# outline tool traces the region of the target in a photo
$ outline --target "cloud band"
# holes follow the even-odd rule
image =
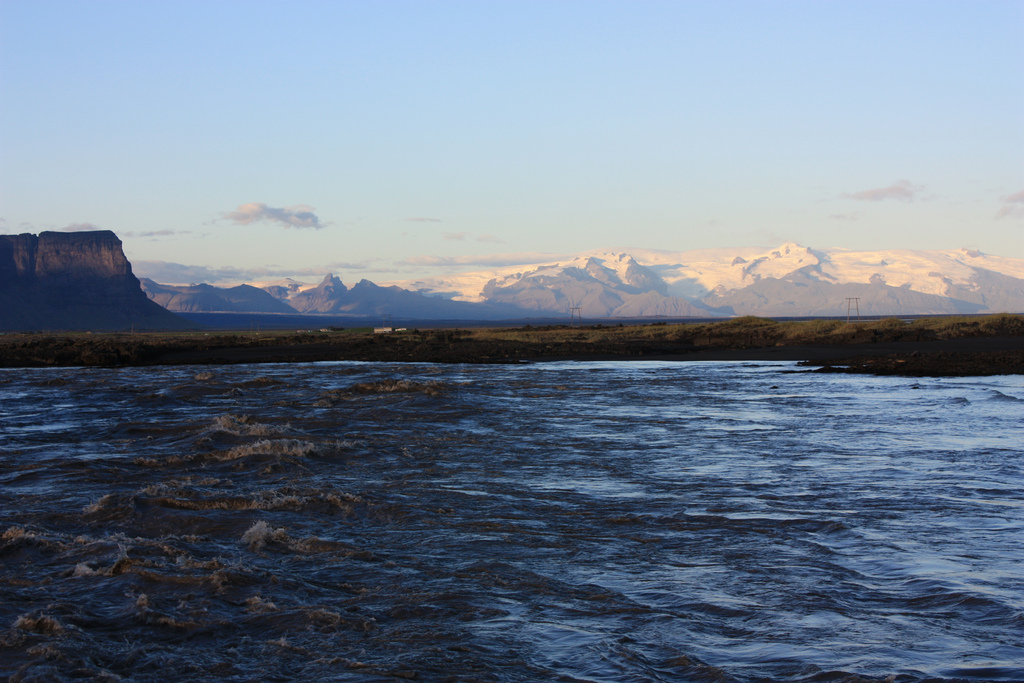
[[[276,223],[285,227],[321,229],[326,226],[314,212],[314,208],[306,205],[301,205],[279,208],[271,207],[264,203],[256,202],[241,205],[234,211],[225,214],[225,219],[241,225],[248,225],[258,222],[267,222]]]

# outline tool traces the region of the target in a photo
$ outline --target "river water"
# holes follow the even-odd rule
[[[578,362],[485,366],[347,363],[0,371],[0,675],[15,680],[136,680],[707,681],[1024,680],[1024,376],[918,379],[810,374],[790,363]]]

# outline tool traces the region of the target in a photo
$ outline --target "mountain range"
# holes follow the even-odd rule
[[[329,274],[317,286],[287,280],[253,285],[246,284],[230,287],[216,287],[208,284],[178,285],[164,285],[145,278],[141,280],[142,288],[152,300],[172,311],[183,313],[204,313],[213,312],[327,315],[338,317],[378,318],[382,316],[418,319],[488,320],[522,317],[522,312],[515,308],[485,303],[457,301],[407,290],[397,286],[380,286],[364,279],[349,288],[336,276]]]
[[[791,243],[773,249],[739,248],[675,252],[652,250],[597,250],[530,264],[379,285],[363,279],[350,287],[331,274],[317,284],[287,280],[222,287],[210,285],[169,285],[135,277],[117,236],[108,230],[91,232],[0,235],[0,330],[65,329],[181,329],[196,324],[173,315],[214,312],[276,314],[283,320],[295,314],[367,318],[390,317],[427,320],[512,320],[528,318],[566,318],[573,312],[587,318],[673,318],[751,315],[769,316],[842,316],[854,310],[863,315],[953,314],[1024,312],[1024,260],[994,256],[970,249],[943,251],[894,250],[866,252],[818,250]]]
[[[841,316],[854,309],[863,315],[957,314],[1024,311],[1024,260],[994,256],[970,249],[943,251],[899,250],[874,251],[818,250],[790,242],[775,248],[728,248],[675,252],[644,249],[596,250],[542,262],[406,281],[382,287],[364,279],[350,288],[332,274],[316,285],[285,281],[220,288],[208,285],[170,286],[143,280],[143,287],[151,299],[172,310],[325,313],[356,316],[390,315],[424,319],[504,319],[569,316],[571,309],[586,318],[664,318],[748,315],[773,316]]]

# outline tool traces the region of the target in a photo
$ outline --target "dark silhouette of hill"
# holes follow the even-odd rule
[[[290,300],[291,306],[300,313],[339,314],[354,316],[392,316],[406,318],[435,318],[473,320],[487,320],[522,316],[522,311],[509,306],[454,301],[438,297],[432,297],[395,286],[382,287],[364,279],[349,289],[335,275],[327,275],[317,287],[293,295]]]
[[[254,312],[295,314],[295,309],[265,290],[246,284],[228,288],[216,287],[208,284],[188,285],[162,285],[144,277],[141,281],[142,288],[150,299],[166,309],[176,312]]]
[[[120,240],[112,231],[89,231],[76,233],[44,232],[40,234],[0,235],[0,330],[139,330],[184,329],[195,326],[147,299],[124,254]]]

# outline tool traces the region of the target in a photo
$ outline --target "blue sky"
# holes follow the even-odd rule
[[[189,265],[145,268],[186,281],[336,273],[348,282],[397,280],[437,273],[437,262],[508,263],[597,248],[633,247],[675,250],[797,242],[814,247],[948,249],[966,247],[1024,259],[1024,2],[871,2],[668,2],[644,1],[302,2],[0,0],[0,231],[10,233],[95,227],[117,231],[131,260]]]

